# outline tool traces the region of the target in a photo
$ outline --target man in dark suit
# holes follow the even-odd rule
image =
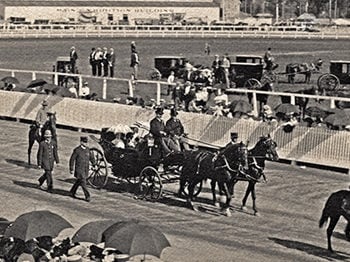
[[[96,76],[97,70],[97,66],[95,58],[96,50],[97,49],[93,48],[92,47],[91,52],[89,56],[89,62],[91,66],[92,71],[92,75],[95,76]]]
[[[170,114],[171,118],[166,122],[166,130],[169,135],[170,140],[173,142],[168,145],[176,152],[181,152],[181,146],[183,146],[184,150],[189,150],[189,145],[185,142],[183,138],[184,136],[184,128],[181,122],[177,117],[178,114],[175,108],[171,108]]]
[[[42,168],[44,170],[44,174],[38,179],[40,188],[41,187],[46,179],[47,182],[47,191],[51,193],[53,188],[52,173],[54,165],[54,162],[59,163],[59,160],[57,150],[57,146],[52,140],[52,135],[50,130],[46,130],[44,133],[44,140],[39,144],[38,157],[38,166]]]
[[[88,202],[90,202],[90,195],[87,189],[87,179],[89,171],[89,161],[93,159],[89,149],[87,145],[88,141],[88,137],[80,137],[80,145],[74,149],[69,161],[69,170],[72,175],[74,171],[74,175],[77,179],[70,191],[72,197],[75,198],[75,195],[79,186],[81,186],[84,193],[85,199]]]
[[[110,52],[109,52],[107,57],[108,61],[108,64],[110,72],[110,77],[114,77],[114,67],[116,59],[115,55],[114,50],[113,48],[110,48]]]
[[[162,150],[164,155],[168,155],[171,151],[166,143],[168,139],[166,137],[166,130],[164,122],[162,118],[163,113],[164,115],[163,108],[157,108],[155,114],[156,112],[156,117],[151,120],[150,125],[150,132],[154,138],[155,144],[161,147]]]
[[[103,73],[103,75],[104,77],[108,77],[108,71],[109,67],[108,58],[108,52],[106,47],[103,48],[102,57]]]
[[[78,56],[76,50],[74,46],[71,47],[70,56],[71,72],[74,73],[76,73],[76,61],[78,58]]]

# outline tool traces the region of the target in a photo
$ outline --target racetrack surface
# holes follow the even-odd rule
[[[68,171],[68,160],[74,147],[79,144],[80,133],[61,129],[58,132],[60,163],[54,172],[54,193],[50,194],[37,188],[37,180],[42,171],[26,164],[26,158],[28,124],[0,120],[0,142],[1,146],[0,157],[0,197],[1,201],[0,216],[13,220],[20,214],[34,210],[47,209],[60,214],[72,223],[75,228],[63,231],[62,236],[71,235],[85,222],[101,219],[109,219],[122,220],[134,218],[145,221],[157,227],[165,233],[171,244],[162,254],[162,260],[171,262],[182,261],[285,261],[350,261],[349,245],[344,236],[345,223],[342,218],[333,235],[333,247],[338,253],[330,254],[326,249],[326,229],[318,229],[318,223],[324,203],[331,192],[348,188],[349,182],[348,176],[340,173],[308,168],[304,169],[279,163],[267,163],[266,172],[268,183],[257,185],[257,203],[261,217],[253,216],[250,199],[248,202],[248,212],[242,212],[239,208],[246,183],[240,182],[236,187],[235,197],[232,202],[232,217],[224,217],[218,209],[210,204],[207,186],[196,202],[201,209],[197,213],[185,207],[185,201],[174,195],[178,187],[178,183],[166,184],[164,197],[159,202],[149,202],[135,199],[131,189],[127,184],[110,181],[106,189],[100,190],[91,189],[92,199],[90,203],[69,197],[68,193],[74,181]],[[33,161],[37,148],[36,144],[33,150]],[[83,196],[79,190],[79,197]]]

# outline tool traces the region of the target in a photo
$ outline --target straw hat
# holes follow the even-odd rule
[[[44,137],[52,137],[52,134],[50,130],[45,130],[44,135]]]

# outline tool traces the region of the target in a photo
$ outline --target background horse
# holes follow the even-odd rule
[[[269,95],[267,94],[256,94],[256,98],[259,104],[260,111],[262,111],[262,107],[267,104],[268,99]],[[260,89],[258,89],[256,90],[263,91],[273,91],[273,85],[274,84],[266,82]],[[253,95],[252,93],[248,93],[247,95],[249,103],[252,105],[253,104],[252,101]]]
[[[309,84],[311,79],[312,72],[316,70],[316,68],[314,64],[313,63],[307,64],[309,63],[291,63],[286,65],[286,69],[285,73],[287,74],[288,78],[288,83],[294,84],[295,82],[295,77],[297,74],[301,74],[305,75],[305,78],[304,83],[305,83]]]
[[[248,184],[245,195],[242,201],[241,209],[244,210],[246,209],[246,202],[249,195],[251,194],[253,203],[254,216],[258,214],[255,200],[256,200],[255,188],[255,184],[261,180],[261,176],[266,182],[266,178],[264,174],[265,164],[265,160],[277,161],[279,158],[278,154],[276,150],[277,146],[276,142],[269,136],[263,136],[252,149],[248,151],[248,164],[247,179],[245,179],[238,177],[235,182],[237,182],[240,180],[244,180],[248,181]]]
[[[341,216],[343,216],[348,222],[345,232],[347,240],[350,241],[350,191],[346,190],[341,190],[331,194],[327,200],[322,213],[319,223],[320,229],[323,225],[323,224],[327,222],[328,218],[330,218],[330,222],[328,226],[327,231],[328,250],[333,252],[331,242],[331,238],[333,231]]]
[[[232,196],[232,186],[239,170],[240,166],[247,164],[247,147],[242,142],[232,147],[232,151],[225,157],[219,157],[214,153],[206,151],[197,151],[190,153],[184,162],[180,178],[180,185],[179,196],[183,191],[187,182],[188,184],[188,197],[187,202],[193,210],[197,211],[197,208],[194,207],[192,203],[195,186],[204,180],[211,179],[211,184],[213,193],[213,197],[215,197],[215,186],[216,182],[219,184],[220,192],[224,192],[226,196],[226,203],[223,207],[223,210],[226,211],[226,215],[230,217],[229,206]]]
[[[56,143],[57,146],[56,124],[56,114],[54,113],[48,113],[48,119],[42,128],[41,133],[40,132],[40,127],[36,124],[38,123],[33,123],[30,127],[29,133],[28,136],[29,140],[28,153],[28,164],[31,165],[31,151],[33,146],[36,140],[39,144],[44,139],[43,135],[44,135],[45,130],[50,130],[52,135],[52,139],[54,143]]]

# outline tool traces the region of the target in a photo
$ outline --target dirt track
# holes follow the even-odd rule
[[[172,246],[164,250],[161,257],[163,261],[327,261],[350,260],[349,243],[345,241],[344,230],[345,226],[344,219],[339,223],[333,238],[333,247],[339,253],[332,255],[326,249],[325,229],[318,229],[318,221],[325,201],[331,192],[349,187],[348,175],[308,168],[304,169],[277,163],[268,163],[266,169],[268,183],[257,185],[257,203],[261,216],[254,217],[248,200],[248,212],[241,212],[239,208],[246,183],[241,183],[236,188],[236,197],[232,202],[233,217],[226,217],[220,214],[219,210],[210,204],[208,193],[201,194],[198,203],[201,212],[196,213],[186,208],[184,200],[175,197],[173,193],[177,190],[177,184],[165,185],[166,191],[164,197],[157,204],[134,199],[126,185],[110,183],[107,188],[100,191],[91,189],[92,202],[88,203],[70,198],[68,193],[73,181],[68,171],[68,159],[74,146],[78,144],[79,133],[65,130],[58,130],[61,164],[56,168],[54,176],[54,194],[49,194],[37,188],[37,179],[42,171],[25,165],[28,124],[0,120],[1,131],[0,138],[1,149],[0,156],[0,197],[2,201],[0,216],[12,220],[22,213],[34,210],[47,209],[61,214],[76,227],[62,232],[62,236],[71,234],[86,222],[103,218],[121,220],[135,218],[146,221],[164,231]],[[36,153],[37,144],[32,152]]]

